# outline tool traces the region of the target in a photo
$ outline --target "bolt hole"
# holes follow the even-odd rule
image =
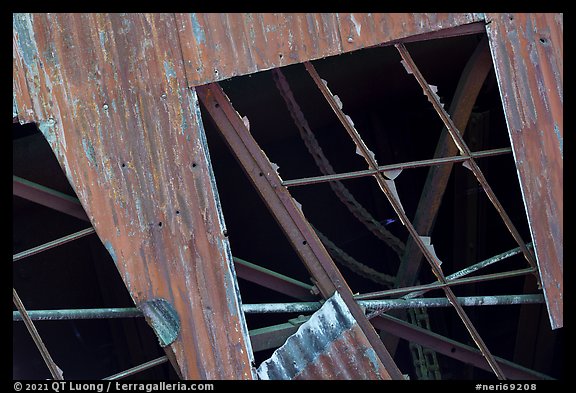
[[[160,227],[162,227],[163,223],[162,225],[162,222],[159,222],[158,225]]]
[[[192,167],[194,168],[198,165],[196,163],[192,163]]]
[[[123,163],[121,165],[122,168],[126,167],[126,165],[127,164]]]
[[[456,348],[454,347],[453,346],[450,350],[451,353],[455,353],[456,352]]]
[[[509,18],[510,21],[514,20],[514,16],[510,15]]]
[[[259,172],[259,176],[262,177],[263,176],[263,172]]]
[[[279,55],[280,60],[281,59],[283,59],[283,55],[281,52]]]
[[[221,106],[217,103],[216,102],[214,106],[216,107],[214,108],[218,108]]]
[[[175,211],[176,215],[179,215],[181,213],[179,212],[181,211],[177,210]]]
[[[305,239],[302,243],[303,245],[307,245],[307,241]]]
[[[223,236],[228,237],[228,233],[227,230],[224,230],[223,232]]]
[[[541,38],[539,39],[540,43],[545,44],[547,43],[547,39],[545,38]]]

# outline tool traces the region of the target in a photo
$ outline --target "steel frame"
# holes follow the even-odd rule
[[[275,211],[283,206],[294,221],[294,229],[299,229],[300,234],[288,234],[309,269],[314,270],[317,287],[325,297],[334,290],[341,290],[347,286],[337,269],[333,270],[330,258],[326,259],[322,246],[313,232],[301,222],[302,218],[293,208],[296,204],[283,189],[294,186],[346,179],[362,176],[374,176],[381,188],[412,236],[411,241],[427,259],[438,281],[430,284],[397,288],[393,290],[355,296],[355,300],[394,295],[412,291],[416,291],[403,296],[407,299],[422,295],[427,290],[442,288],[450,302],[456,309],[480,349],[483,357],[469,347],[469,354],[476,353],[476,359],[473,364],[486,369],[485,361],[499,378],[535,376],[541,378],[547,377],[492,356],[483,343],[448,287],[454,285],[509,277],[522,274],[537,274],[535,258],[528,246],[522,239],[488,184],[475,160],[486,156],[507,153],[510,149],[472,153],[462,139],[461,126],[446,112],[434,91],[421,75],[402,42],[395,45],[402,57],[408,72],[414,75],[445,125],[446,129],[460,152],[460,156],[450,157],[386,166],[378,166],[369,149],[359,137],[350,118],[344,114],[325,84],[320,83],[311,63],[305,65],[365,158],[370,169],[342,174],[327,175],[313,178],[282,181],[271,166],[266,165],[267,160],[256,159],[258,167],[249,168],[251,177],[264,177],[275,193],[281,197],[278,206],[270,208]],[[517,250],[523,253],[530,266],[526,269],[463,279],[459,278],[478,269],[472,269],[458,276],[444,276],[435,254],[423,239],[416,225],[412,225],[404,213],[393,183],[394,179],[388,176],[391,171],[423,166],[431,166],[464,161],[466,167],[472,171],[519,246]],[[298,298],[309,298],[315,287],[304,284],[298,284],[256,265],[234,261],[245,268],[244,278]],[[38,202],[50,195],[56,203],[46,201],[45,205],[84,220],[88,220],[87,216],[80,213],[77,204],[62,195],[54,195],[14,177],[14,194]],[[425,342],[425,337],[433,337],[432,333],[385,315],[381,315],[369,321],[375,325],[417,342]],[[13,262],[95,232],[93,228],[87,229],[35,248],[13,255]],[[168,357],[162,357],[106,379],[116,379],[164,362]],[[426,344],[442,353],[457,358],[452,350],[440,349],[452,344],[449,339],[435,335],[436,344]],[[32,320],[14,290],[14,303],[25,321]],[[45,361],[54,378],[61,379],[62,373],[47,355]],[[228,110],[226,116],[238,135],[245,131]],[[230,104],[225,95],[220,95],[216,103]],[[213,84],[205,89],[209,92],[205,99],[219,87]],[[26,323],[35,341],[39,336]],[[269,172],[256,172],[261,165],[267,168]],[[48,351],[37,343],[43,356]],[[413,252],[408,249],[405,254],[406,258],[411,257]],[[250,150],[259,146],[255,143],[246,147]],[[312,258],[307,248],[311,248],[316,260]],[[286,284],[280,288],[276,284],[280,282]],[[199,93],[204,88],[197,87]],[[415,221],[421,216],[418,212]]]

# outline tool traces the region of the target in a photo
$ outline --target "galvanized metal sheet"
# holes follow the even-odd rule
[[[388,373],[348,308],[339,293],[335,292],[310,319],[300,326],[273,355],[259,366],[257,373],[260,379],[284,380],[289,379],[389,379]]]
[[[487,31],[519,178],[531,232],[552,328],[563,327],[563,14],[487,14]]]
[[[269,69],[339,54],[415,35],[433,32],[469,24],[483,20],[483,14],[449,13],[263,13],[181,13],[176,16],[189,86],[194,86]]]
[[[146,311],[154,299],[163,299],[163,310],[173,310],[161,323],[150,317],[162,344],[181,377],[189,379],[252,379],[252,352],[229,248],[195,91],[187,86],[175,22],[173,14],[15,14],[14,19],[14,44],[15,58],[25,82],[18,78],[18,102],[23,121],[37,121],[88,215],[100,238],[110,253],[136,305]]]

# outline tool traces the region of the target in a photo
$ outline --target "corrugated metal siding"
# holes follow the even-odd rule
[[[26,121],[36,121],[59,161],[103,243],[110,253],[136,305],[149,313],[162,345],[171,340],[177,330],[176,340],[165,348],[176,370],[186,379],[250,379],[252,354],[228,242],[224,235],[224,225],[195,91],[187,87],[174,17],[170,14],[15,14],[14,19],[15,64],[19,64],[32,102],[17,101]],[[178,314],[180,324],[178,328],[172,309]],[[18,90],[18,97],[27,97],[26,91]]]
[[[487,30],[497,77],[512,145],[543,287],[552,327],[558,328],[563,326],[563,14],[487,14]]]
[[[289,379],[389,379],[387,372],[375,352],[339,294],[335,292],[309,320],[299,327],[297,332],[288,338],[285,344],[276,350],[270,358],[262,363],[257,370],[258,376],[262,379],[284,380]]]
[[[464,25],[483,20],[483,14],[455,13],[300,13],[235,13],[193,14],[181,13],[176,16],[189,85],[195,86],[255,72],[339,54],[419,34],[427,33]]]

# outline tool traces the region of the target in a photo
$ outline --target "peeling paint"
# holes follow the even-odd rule
[[[93,166],[97,168],[98,164],[96,160],[94,148],[92,144],[89,139],[85,138],[82,138],[82,144],[84,151],[89,163]]]
[[[107,240],[103,242],[103,243],[106,249],[112,258],[115,264],[117,264],[117,257],[114,249],[110,241]]]
[[[177,76],[175,71],[172,65],[169,60],[164,60],[164,65],[165,73],[167,80],[175,79]]]
[[[206,43],[206,36],[204,30],[200,24],[198,20],[197,16],[194,12],[190,14],[190,19],[192,23],[192,27],[194,35],[195,39],[196,37],[196,42],[200,45],[202,45]]]

